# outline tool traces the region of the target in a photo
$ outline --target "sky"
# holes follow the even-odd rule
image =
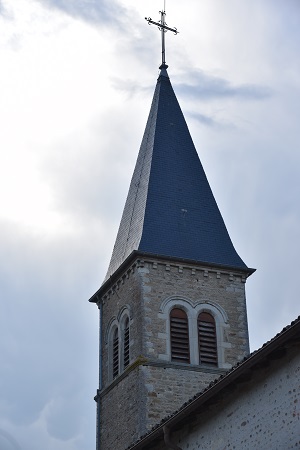
[[[0,0],[0,295],[1,363],[0,392],[0,450],[89,450],[95,448],[95,396],[98,380],[98,310],[87,301],[100,286],[105,276],[148,114],[160,64],[160,34],[156,27],[147,25],[145,16],[158,21],[161,0]],[[214,194],[236,249],[247,265],[258,270],[248,279],[246,287],[251,350],[257,349],[300,314],[298,290],[300,209],[300,132],[300,5],[299,0],[186,0],[166,0],[167,24],[180,30],[176,36],[169,31],[166,36],[168,72]]]

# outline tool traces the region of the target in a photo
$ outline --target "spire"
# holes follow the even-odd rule
[[[133,251],[177,259],[184,259],[209,264],[247,270],[246,266],[237,253],[234,248],[211,190],[178,102],[170,82],[166,68],[162,67],[157,83],[148,119],[120,225],[106,279],[107,280]]]

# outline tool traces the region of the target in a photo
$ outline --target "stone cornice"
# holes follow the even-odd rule
[[[184,270],[190,270],[192,276],[194,276],[201,273],[204,279],[209,276],[209,272],[215,274],[216,278],[220,278],[222,274],[228,276],[230,281],[233,281],[235,277],[239,277],[244,284],[247,278],[256,270],[254,269],[243,269],[217,265],[187,260],[170,258],[161,256],[137,252],[133,252],[119,268],[100,288],[88,301],[99,304],[99,302],[107,300],[112,295],[119,290],[120,286],[134,273],[136,269],[142,268],[146,265],[150,267],[154,270],[158,268],[159,264],[165,266],[165,271],[178,270],[178,273],[183,273]]]

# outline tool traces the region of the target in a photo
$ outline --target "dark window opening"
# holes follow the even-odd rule
[[[198,317],[198,328],[199,350],[199,360],[200,364],[205,364],[213,366],[217,366],[218,364],[217,346],[216,329],[215,321],[212,315],[206,312],[201,312]]]
[[[171,348],[171,360],[184,363],[190,363],[189,337],[188,323],[188,319],[186,313],[182,309],[178,308],[172,308],[170,315],[170,326]]]

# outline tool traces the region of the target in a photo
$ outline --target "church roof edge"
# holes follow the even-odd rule
[[[171,415],[167,417],[155,426],[145,435],[138,441],[125,450],[144,450],[152,448],[150,443],[157,442],[163,439],[164,431],[164,426],[171,430],[175,425],[178,432],[180,426],[185,424],[189,415],[191,414],[195,415],[196,411],[211,399],[216,397],[221,392],[229,387],[233,383],[237,383],[239,379],[243,380],[243,376],[247,378],[247,373],[255,367],[259,369],[265,367],[261,363],[265,360],[272,359],[273,354],[276,359],[285,355],[284,349],[289,342],[299,341],[300,337],[300,315],[286,327],[269,341],[257,350],[253,352],[242,361],[238,363],[226,373],[210,383],[211,384],[191,399],[184,403],[182,407]]]

